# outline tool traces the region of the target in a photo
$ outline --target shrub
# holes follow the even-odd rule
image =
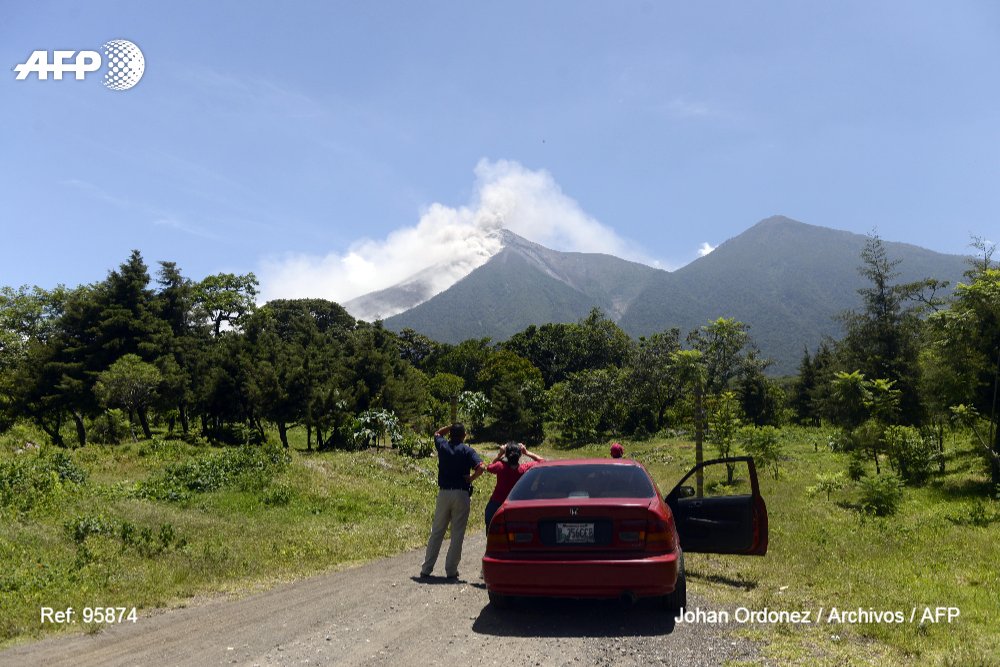
[[[77,559],[79,565],[91,560],[92,556],[85,543],[90,536],[103,536],[116,538],[120,541],[122,550],[131,549],[146,557],[158,555],[173,545],[182,546],[186,541],[177,539],[176,532],[171,523],[160,524],[158,532],[147,526],[138,526],[127,519],[117,522],[100,515],[83,515],[66,521],[63,525],[65,532],[79,547]]]
[[[866,477],[860,482],[861,488],[861,510],[879,516],[890,516],[896,513],[902,498],[902,482],[898,477],[892,474],[885,474]]]
[[[783,456],[783,449],[779,437],[779,433],[777,429],[771,426],[747,426],[740,429],[740,438],[744,451],[755,460],[755,463],[763,469],[770,469],[776,480],[779,474],[779,462]]]
[[[841,430],[830,432],[827,444],[830,451],[837,452],[847,451],[851,449],[852,443],[850,435],[847,431]]]
[[[18,421],[5,431],[0,434],[0,443],[4,443],[12,451],[19,454],[27,451],[39,449],[39,443],[43,443],[48,442],[48,436],[32,423],[24,421]]]
[[[99,515],[89,515],[85,516],[79,516],[64,522],[63,527],[68,536],[76,543],[83,544],[90,535],[110,535],[115,533],[115,528],[113,523],[104,517]]]
[[[856,450],[851,453],[848,465],[847,473],[850,479],[855,482],[859,481],[864,477],[866,473],[864,465],[865,461],[864,460],[863,452]]]
[[[245,490],[258,490],[266,488],[275,475],[286,468],[292,459],[282,447],[271,444],[261,446],[245,445],[236,449],[229,449],[217,454],[209,454],[184,463],[169,465],[162,474],[137,485],[137,496],[158,500],[176,501],[188,498],[190,494],[212,491],[227,487],[238,486]]]
[[[56,473],[60,481],[65,482],[71,482],[79,484],[85,482],[86,474],[83,469],[76,465],[68,454],[62,451],[56,451],[51,455],[43,458],[44,465],[51,471]]]
[[[957,525],[979,527],[986,527],[995,522],[1000,521],[1000,512],[988,506],[981,500],[977,500],[971,505],[961,507],[959,512],[947,515],[948,520]],[[990,502],[991,506],[996,503]]]
[[[419,435],[411,430],[407,429],[403,433],[401,438],[397,445],[397,449],[403,454],[415,458],[424,458],[430,456],[434,450],[433,440],[429,437]]]
[[[742,424],[742,412],[736,394],[726,391],[710,402],[708,422],[709,426],[708,439],[715,445],[719,458],[729,458],[733,455],[733,451],[738,432]],[[729,484],[733,483],[734,466],[727,464],[727,479]]]
[[[365,443],[361,446],[379,446],[387,440],[392,444],[396,444],[400,440],[401,434],[398,417],[391,411],[369,409],[358,416],[356,424],[357,428],[352,435],[356,444]]]
[[[464,422],[474,430],[482,427],[485,423],[487,417],[493,409],[491,402],[483,392],[477,391],[464,391],[459,394],[458,401],[459,420]]]
[[[835,473],[818,473],[816,476],[817,484],[807,488],[807,492],[811,497],[825,492],[828,502],[832,493],[844,488],[846,481],[844,472],[837,472]]]
[[[929,438],[925,438],[916,428],[905,426],[891,426],[886,428],[884,437],[891,462],[905,482],[917,484],[924,482],[930,475],[940,456],[935,443]]]
[[[206,433],[210,440],[223,444],[236,445],[254,445],[259,446],[265,444],[266,440],[266,436],[262,435],[257,429],[251,427],[244,423],[235,423],[233,424],[225,424],[218,428],[213,429]]]
[[[82,484],[85,480],[85,472],[75,464],[69,455],[62,451],[57,451],[50,455],[36,456],[29,453],[22,454],[11,460],[0,462],[0,506],[11,507],[23,512],[29,511],[52,500],[67,484]]]
[[[286,483],[280,483],[268,487],[261,495],[261,501],[268,506],[283,506],[288,505],[292,498],[294,493],[290,485]]]
[[[90,423],[87,436],[90,441],[95,443],[116,445],[124,441],[129,435],[129,430],[124,412],[119,409],[109,409]]]

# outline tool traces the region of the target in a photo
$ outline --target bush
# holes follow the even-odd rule
[[[69,455],[62,451],[57,451],[50,455],[36,456],[29,453],[22,454],[11,460],[0,462],[0,506],[13,508],[23,512],[29,511],[52,500],[68,484],[82,484],[85,480],[85,472],[75,464]]]
[[[852,441],[849,433],[843,430],[838,430],[829,434],[827,444],[830,451],[837,452],[849,451],[852,447]]]
[[[283,506],[288,505],[292,498],[294,493],[290,485],[286,483],[280,483],[268,487],[261,495],[261,501],[268,506]]]
[[[403,454],[415,458],[424,458],[430,456],[434,450],[434,444],[432,438],[425,436],[421,436],[408,429],[403,433],[401,438],[397,445],[397,449]]]
[[[216,429],[215,428],[204,434],[211,440],[222,444],[235,445],[252,445],[259,446],[265,444],[266,440],[266,436],[262,435],[257,429],[251,427],[244,423],[235,423],[233,424],[226,424]]]
[[[4,432],[0,433],[0,442],[9,448],[9,450],[19,454],[27,451],[39,449],[39,443],[45,443],[49,441],[48,436],[32,423],[25,421],[18,421],[12,425],[9,429]]]
[[[64,522],[63,527],[68,536],[76,543],[83,544],[90,535],[110,535],[115,533],[115,527],[113,523],[102,516],[88,515],[86,516],[79,516]]]
[[[890,516],[896,513],[903,496],[901,479],[892,474],[885,474],[866,477],[860,482],[861,488],[861,510],[879,516]]]
[[[124,412],[119,409],[110,409],[90,423],[87,434],[88,440],[94,443],[116,445],[124,441],[129,435],[129,429]]]
[[[841,490],[845,485],[845,475],[842,471],[835,473],[817,473],[816,478],[817,484],[807,488],[807,494],[812,497],[821,493],[825,493],[828,501],[829,501],[832,493]]]
[[[916,428],[905,426],[891,426],[886,429],[884,437],[891,462],[903,480],[908,483],[919,484],[927,480],[939,459],[940,454],[935,444],[930,438],[925,438]]]
[[[758,427],[754,426],[747,426],[740,429],[740,438],[745,453],[754,458],[756,464],[762,469],[770,469],[775,480],[779,474],[779,462],[783,456],[783,449],[779,437],[779,433],[777,429],[771,426]]]
[[[948,520],[957,525],[979,527],[986,527],[995,522],[1000,521],[1000,511],[988,506],[981,500],[977,500],[970,506],[961,507],[959,512],[947,515]],[[990,505],[996,506],[991,500]]]
[[[353,438],[356,445],[363,446],[379,446],[387,440],[391,444],[396,444],[400,440],[401,434],[398,417],[392,411],[371,409],[359,414],[356,423],[357,429],[353,433]]]
[[[161,524],[156,532],[150,527],[137,526],[130,521],[124,520],[116,522],[101,515],[83,515],[66,521],[63,525],[65,532],[79,547],[77,562],[88,562],[92,557],[86,546],[87,539],[92,536],[104,536],[119,539],[122,550],[131,549],[146,557],[158,555],[173,545],[183,546],[185,540],[178,540],[173,526],[169,523]]]
[[[467,426],[474,430],[481,428],[485,423],[487,417],[493,409],[491,402],[482,391],[464,391],[459,394],[458,402],[459,420],[466,423]]]
[[[226,450],[220,453],[207,455],[185,463],[169,465],[162,474],[137,485],[137,495],[146,498],[171,501],[184,500],[191,494],[212,491],[227,487],[238,486],[244,490],[260,490],[266,488],[276,474],[285,469],[292,459],[280,446],[269,444],[262,446],[245,445],[236,449]]]
[[[856,450],[851,453],[847,472],[850,479],[856,482],[861,480],[866,474],[864,463],[865,463],[863,452]]]

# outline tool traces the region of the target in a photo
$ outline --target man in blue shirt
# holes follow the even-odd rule
[[[470,508],[472,482],[484,472],[485,466],[478,454],[469,446],[464,443],[466,432],[463,424],[457,423],[441,428],[433,434],[438,457],[438,484],[439,488],[433,522],[424,560],[420,573],[421,578],[430,576],[436,562],[445,533],[450,523],[451,537],[445,563],[445,572],[448,579],[458,579],[458,570]]]

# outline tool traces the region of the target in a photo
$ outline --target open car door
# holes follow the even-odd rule
[[[690,470],[664,499],[674,515],[682,550],[687,552],[703,553],[765,555],[768,544],[768,526],[766,506],[760,493],[754,460],[750,457],[731,457],[733,458],[708,460]],[[701,496],[689,482],[700,470],[703,477]]]

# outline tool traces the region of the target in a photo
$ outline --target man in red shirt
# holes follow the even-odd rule
[[[543,458],[527,450],[523,444],[514,442],[509,442],[500,447],[494,460],[487,466],[486,471],[495,475],[497,479],[494,491],[486,506],[485,513],[485,524],[488,531],[492,517],[505,500],[513,487],[523,474],[537,462],[543,461]],[[523,455],[533,460],[529,462],[520,463],[520,458]]]

